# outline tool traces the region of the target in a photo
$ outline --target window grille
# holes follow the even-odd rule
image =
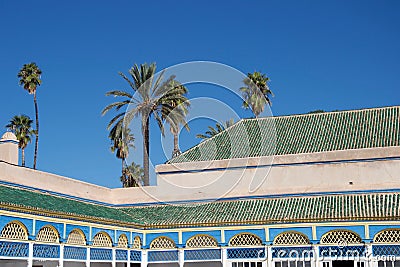
[[[400,243],[400,229],[387,229],[377,233],[374,238],[374,243]]]
[[[136,236],[133,241],[132,248],[136,249],[140,249],[141,247],[141,240],[139,236]]]
[[[47,225],[49,226],[45,226],[40,229],[36,236],[36,241],[48,243],[58,243],[59,241],[59,235],[57,231],[54,227]]]
[[[174,241],[167,237],[158,237],[152,241],[150,245],[150,249],[168,249],[175,248],[176,246],[174,242]]]
[[[244,233],[236,235],[230,239],[229,244],[231,246],[261,246],[262,244],[262,240],[257,236],[253,234],[247,233]]]
[[[322,236],[320,243],[323,244],[345,245],[350,244],[358,244],[362,242],[362,241],[361,237],[357,234],[351,231],[347,230],[332,230]]]
[[[121,234],[118,239],[117,247],[120,248],[127,248],[128,246],[128,239],[126,235],[125,234]]]
[[[112,247],[112,241],[108,234],[104,232],[100,232],[96,234],[93,239],[92,245],[98,247]]]
[[[24,240],[28,240],[28,232],[26,228],[22,223],[14,221],[15,222],[11,222],[4,226],[4,227],[1,232],[0,237],[1,238],[7,239]]]
[[[67,240],[67,244],[80,245],[84,246],[85,244],[86,246],[86,239],[82,231],[78,229],[73,229],[69,234]]]
[[[310,244],[310,242],[307,236],[301,233],[293,231],[289,231],[291,232],[284,232],[276,236],[273,242],[274,245],[301,245]]]
[[[208,235],[197,235],[195,236],[190,238],[186,243],[186,247],[191,248],[196,248],[213,247],[217,247],[218,245],[217,241],[212,237]]]

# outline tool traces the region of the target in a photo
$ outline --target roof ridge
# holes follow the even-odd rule
[[[295,114],[273,116],[271,116],[259,118],[249,118],[241,119],[244,121],[260,120],[274,118],[280,118],[297,117],[318,116],[319,116],[336,113],[353,113],[369,111],[380,110],[391,109],[395,108],[400,109],[400,105],[395,105],[393,106],[378,107],[368,108],[355,109],[345,110],[329,111],[317,113],[313,113]]]

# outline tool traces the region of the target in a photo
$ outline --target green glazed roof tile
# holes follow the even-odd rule
[[[400,146],[400,135],[399,122],[400,106],[391,107],[324,113],[274,117],[255,119],[246,119],[240,121],[223,132],[201,143],[169,161],[169,163],[176,163],[196,161],[203,161],[278,155],[309,153],[340,150],[368,148],[396,146]]]

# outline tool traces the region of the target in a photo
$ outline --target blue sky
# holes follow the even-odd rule
[[[4,1],[0,2],[0,88],[0,126],[6,124],[13,115],[22,113],[34,117],[33,100],[18,84],[16,76],[22,64],[35,61],[43,71],[43,84],[38,90],[40,121],[40,134],[38,168],[47,171],[110,187],[119,187],[120,162],[109,152],[106,125],[111,116],[100,117],[100,111],[114,100],[106,97],[104,92],[114,89],[129,90],[117,71],[126,72],[134,63],[157,62],[158,69],[193,60],[206,60],[224,63],[245,73],[257,70],[266,73],[271,79],[270,86],[274,93],[272,110],[275,115],[298,114],[317,109],[332,110],[352,109],[395,105],[399,105],[400,34],[400,1],[168,1]],[[220,99],[229,98],[225,90],[211,86],[192,86],[189,97],[206,96]],[[204,121],[192,124],[192,131],[182,137],[181,147],[185,150],[199,141],[193,137],[211,121]],[[27,165],[32,166],[33,143],[27,148]],[[160,149],[154,144],[150,153],[158,154]],[[163,162],[163,157],[154,156],[155,163]],[[153,136],[159,136],[156,128],[152,128]]]

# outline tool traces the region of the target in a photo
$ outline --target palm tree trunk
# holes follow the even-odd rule
[[[36,117],[36,129],[35,134],[36,136],[35,141],[35,145],[34,160],[33,169],[36,169],[37,161],[38,146],[39,132],[39,124],[38,111],[38,107],[36,95],[36,89],[33,94],[34,96],[35,113]]]
[[[21,162],[22,160],[21,164],[24,168],[25,166],[25,156],[24,149],[21,149]]]
[[[149,184],[149,117],[146,113],[145,117],[146,115],[145,122],[144,120],[145,125],[143,125],[143,161],[144,175],[143,179],[144,183],[144,186],[148,186]]]
[[[173,134],[174,138],[174,146],[173,153],[172,157],[175,157],[179,155],[180,153],[180,151],[178,145],[178,132],[177,134],[174,130]]]
[[[124,174],[124,160],[125,159],[121,158],[122,166],[121,171],[122,177]]]

